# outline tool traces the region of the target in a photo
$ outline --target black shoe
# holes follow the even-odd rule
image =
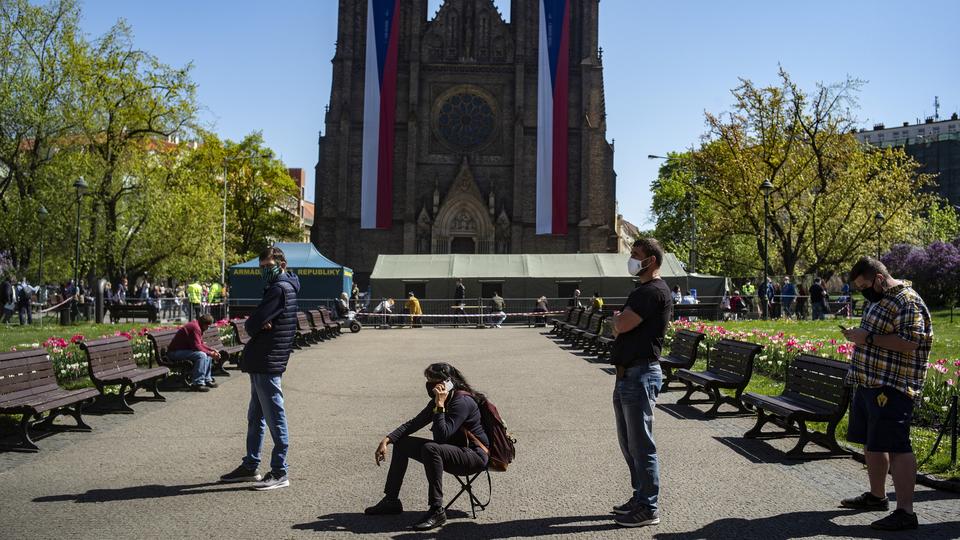
[[[209,388],[217,388],[218,386],[218,384],[214,381],[212,380],[206,383],[205,382],[205,386]]]
[[[386,515],[399,514],[403,512],[402,502],[398,499],[392,499],[385,497],[375,505],[367,508],[363,511],[367,515]]]
[[[616,524],[625,527],[638,527],[650,525],[655,525],[660,523],[660,517],[658,511],[643,507],[636,507],[630,514],[619,516],[615,519]]]
[[[626,502],[622,505],[614,506],[612,510],[613,513],[619,515],[627,515],[634,511],[636,504],[633,497]]]
[[[897,509],[889,515],[870,524],[872,529],[890,531],[911,530],[918,528],[918,519],[916,514],[909,514],[905,511],[901,509]]]
[[[420,521],[413,526],[414,529],[419,530],[430,530],[442,526],[446,521],[446,516],[445,511],[441,508],[437,509],[431,509],[422,517]]]
[[[888,510],[889,506],[889,502],[887,498],[879,498],[868,492],[866,492],[858,496],[841,500],[840,506],[853,509],[883,511]]]
[[[220,477],[220,481],[225,483],[246,482],[256,482],[262,479],[261,475],[254,469],[252,470],[242,465],[240,465],[234,470]]]
[[[261,481],[254,485],[252,489],[259,491],[264,491],[278,489],[287,487],[291,484],[285,472],[276,472],[272,471],[263,476]]]
[[[191,384],[187,387],[189,391],[198,392],[207,392],[211,389],[207,387],[202,384]]]

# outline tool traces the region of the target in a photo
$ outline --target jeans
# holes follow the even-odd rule
[[[630,472],[631,482],[634,491],[633,500],[640,506],[645,507],[653,511],[657,510],[659,491],[659,465],[653,433],[654,409],[662,384],[662,373],[659,364],[655,362],[647,365],[639,365],[627,369],[623,377],[616,381],[613,396],[613,402],[619,443]]]
[[[188,362],[192,363],[193,367],[191,378],[191,384],[196,385],[201,385],[213,381],[212,374],[212,361],[209,355],[201,351],[187,350],[177,350],[173,351],[168,351],[167,355],[170,360],[174,362]]]
[[[20,326],[24,325],[24,321],[26,320],[26,324],[32,325],[32,311],[30,305],[24,306],[18,306],[18,315]]]
[[[460,476],[465,476],[482,471],[487,462],[484,456],[472,449],[455,445],[438,443],[424,438],[406,436],[399,439],[394,445],[391,461],[384,492],[388,498],[398,499],[408,462],[411,458],[423,464],[429,487],[429,506],[435,509],[443,506],[443,497],[442,492],[443,480],[442,476],[444,471]]]
[[[812,320],[824,320],[824,316],[825,312],[823,302],[812,302]]]
[[[491,316],[491,320],[492,324],[499,326],[506,320],[507,316],[504,311],[496,311]]]
[[[256,470],[261,461],[260,454],[264,436],[264,430],[268,426],[274,444],[271,460],[271,471],[277,475],[285,475],[288,468],[286,458],[289,444],[287,423],[281,386],[281,376],[262,373],[249,373],[251,384],[251,398],[248,410],[248,429],[246,441],[247,454],[243,459],[243,464],[247,469]]]
[[[788,297],[784,297],[782,300],[783,312],[783,316],[787,318],[792,318],[794,314],[794,298]]]

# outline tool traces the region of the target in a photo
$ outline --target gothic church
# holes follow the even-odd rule
[[[616,179],[613,167],[613,146],[606,139],[602,52],[598,47],[599,0],[570,0],[568,132],[568,233],[564,235],[535,235],[537,136],[538,34],[539,0],[511,0],[509,24],[490,0],[446,0],[432,18],[427,12],[428,0],[400,0],[398,65],[391,228],[376,230],[360,229],[360,205],[365,57],[368,0],[339,0],[338,37],[334,59],[332,89],[316,167],[316,212],[311,239],[324,255],[355,270],[355,278],[363,288],[379,254],[512,253],[563,253],[616,251]]]

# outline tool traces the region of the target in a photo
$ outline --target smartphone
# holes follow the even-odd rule
[[[448,393],[452,391],[454,387],[454,383],[449,379],[448,379],[443,382],[445,388]]]

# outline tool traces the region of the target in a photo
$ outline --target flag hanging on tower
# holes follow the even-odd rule
[[[361,229],[387,229],[391,227],[392,217],[392,200],[394,133],[396,110],[398,62],[398,25],[400,0],[368,0],[362,156],[361,187]]]
[[[537,189],[536,219],[537,234],[549,234],[562,235],[567,233],[568,125],[569,51],[569,0],[540,0],[538,88]]]

